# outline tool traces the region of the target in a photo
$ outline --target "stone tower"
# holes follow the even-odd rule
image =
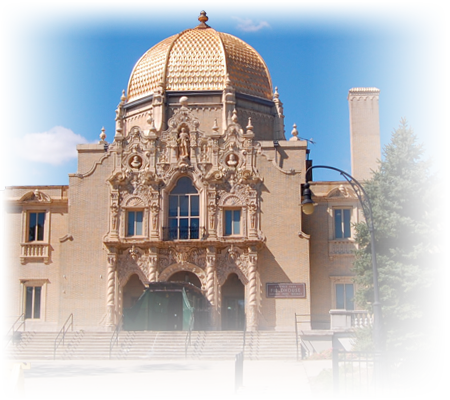
[[[351,168],[353,177],[362,181],[370,178],[373,170],[377,170],[377,161],[381,158],[380,143],[379,112],[379,89],[375,88],[351,88],[348,95],[350,122],[351,156]]]

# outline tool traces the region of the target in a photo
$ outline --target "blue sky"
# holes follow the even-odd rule
[[[381,90],[380,99],[381,143],[386,145],[402,117],[407,119],[438,169],[444,165],[438,154],[447,130],[446,115],[450,108],[445,93],[449,89],[448,74],[448,15],[443,1],[415,2],[392,1],[364,2],[345,1],[285,2],[246,2],[244,7],[234,0],[228,2],[226,7],[209,2],[171,2],[171,7],[151,5],[150,1],[131,0],[126,3],[98,0],[73,2],[69,0],[62,6],[57,2],[41,1],[38,7],[31,1],[3,2],[1,15],[2,53],[8,61],[1,66],[4,152],[1,187],[13,185],[55,185],[68,183],[67,173],[76,172],[75,144],[96,141],[104,125],[108,141],[113,140],[115,109],[135,63],[146,50],[165,38],[197,25],[199,12],[205,8],[209,18],[208,24],[215,29],[238,36],[256,49],[265,60],[284,106],[286,136],[290,137],[293,123],[297,124],[300,136],[314,139],[316,144],[311,145],[311,156],[315,164],[327,164],[350,172],[350,148],[347,94],[351,87],[377,87]],[[331,172],[316,172],[315,179],[339,179],[339,175]]]

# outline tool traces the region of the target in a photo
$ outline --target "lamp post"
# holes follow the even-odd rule
[[[323,165],[318,165],[316,166],[312,166],[307,169],[305,175],[307,177],[310,171],[316,168],[333,170],[339,172],[352,187],[363,209],[364,215],[368,229],[370,233],[371,243],[371,254],[373,278],[374,298],[373,308],[374,318],[374,328],[373,332],[374,348],[376,353],[381,353],[382,349],[382,318],[381,305],[379,297],[379,291],[378,274],[375,244],[375,232],[373,220],[372,207],[369,198],[362,185],[357,180],[347,173],[337,168]],[[302,211],[308,215],[313,213],[314,209],[314,203],[312,199],[312,193],[307,179],[306,180],[303,191]]]

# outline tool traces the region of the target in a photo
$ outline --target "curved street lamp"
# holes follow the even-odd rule
[[[347,173],[337,168],[323,165],[315,165],[317,166],[312,166],[307,169],[305,175],[307,178],[310,171],[317,168],[333,170],[339,172],[352,187],[362,207],[365,219],[371,238],[371,252],[373,279],[374,295],[373,311],[374,313],[374,328],[373,335],[375,352],[381,353],[382,347],[382,318],[381,305],[379,295],[378,271],[377,266],[375,246],[375,232],[373,220],[372,207],[369,198],[362,185],[357,180]],[[303,195],[302,208],[303,212],[308,215],[312,214],[314,210],[314,203],[312,199],[312,194],[308,179],[306,179],[302,195]]]

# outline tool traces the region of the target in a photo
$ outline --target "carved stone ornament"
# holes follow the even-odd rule
[[[37,189],[34,190],[34,191],[26,193],[26,194],[22,196],[20,202],[26,202],[47,203],[51,203],[52,200],[51,200],[50,196],[41,191]]]
[[[117,269],[119,281],[121,286],[125,285],[129,278],[133,274],[137,274],[142,282],[147,285],[149,281],[148,276],[149,272],[148,265],[148,257],[143,250],[133,245],[132,247],[122,253],[117,259]]]
[[[222,254],[218,255],[216,259],[217,267],[217,276],[219,285],[223,285],[228,277],[232,273],[236,273],[243,284],[248,284],[248,275],[247,271],[248,267],[248,255],[240,248],[231,244]]]

